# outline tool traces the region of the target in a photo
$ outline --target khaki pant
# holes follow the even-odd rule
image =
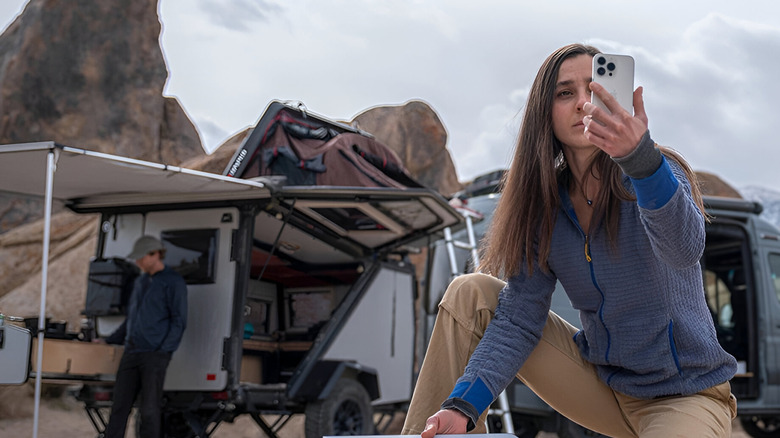
[[[517,377],[553,408],[575,422],[607,436],[618,437],[666,438],[673,437],[731,437],[731,420],[736,416],[736,400],[730,392],[730,383],[726,382],[693,395],[668,397],[647,400],[637,399],[614,391],[598,378],[594,366],[583,360],[572,338],[577,329],[550,311],[540,342],[519,371]],[[403,434],[419,434],[424,428],[426,419],[440,409],[440,405],[449,395],[456,381],[462,374],[470,356],[479,342],[497,306],[499,292],[505,283],[495,278],[480,274],[470,274],[456,278],[443,297],[428,349],[421,370],[403,429]],[[485,411],[473,433],[485,433]]]

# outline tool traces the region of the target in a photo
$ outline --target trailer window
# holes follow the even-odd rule
[[[244,317],[245,325],[245,336],[248,330],[250,337],[253,335],[262,335],[269,334],[269,318],[272,302],[268,300],[259,299],[247,297],[247,304],[245,307]]]
[[[165,264],[179,273],[185,280],[187,284],[215,284],[215,272],[218,229],[195,229],[193,230],[171,230],[161,232],[161,239],[166,247]]]
[[[307,333],[313,330],[315,331],[326,321],[330,319],[330,315],[334,305],[334,294],[332,288],[315,288],[311,289],[305,288],[295,289],[290,289],[286,290],[287,310],[289,324],[287,330],[288,333]]]

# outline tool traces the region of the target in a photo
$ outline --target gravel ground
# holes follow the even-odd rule
[[[67,395],[61,398],[44,400],[41,405],[38,432],[39,438],[82,437],[93,437],[97,435],[80,403]],[[248,416],[241,416],[232,424],[221,424],[213,435],[214,438],[259,438],[265,436]],[[25,437],[32,436],[33,428],[33,417],[13,419],[0,418],[0,437]],[[303,436],[303,419],[295,416],[291,421],[279,434],[280,438],[299,438]],[[733,438],[749,438],[736,420],[734,424]],[[400,427],[403,418],[395,418],[391,428]],[[555,438],[556,434],[542,433],[536,438]],[[390,433],[398,433],[391,429]]]

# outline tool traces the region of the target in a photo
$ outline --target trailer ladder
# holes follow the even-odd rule
[[[471,255],[471,263],[473,271],[476,272],[479,267],[479,252],[473,225],[475,219],[482,219],[482,215],[478,212],[462,206],[454,206],[457,211],[465,217],[468,242],[464,242],[455,240],[449,227],[444,229],[445,243],[450,263],[451,273],[451,280],[463,273],[458,267],[455,252],[456,247],[470,251]],[[502,419],[501,424],[504,432],[513,434],[515,432],[506,390],[503,390],[497,399],[498,407],[489,409],[488,415],[498,416]]]

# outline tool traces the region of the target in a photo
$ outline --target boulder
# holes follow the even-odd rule
[[[24,10],[0,37],[0,144],[48,141],[97,151],[177,165],[185,159],[204,154],[198,132],[176,98],[162,96],[168,73],[159,42],[161,26],[157,13],[157,0],[89,0],[74,2],[55,0],[30,0]],[[0,233],[10,226],[40,217],[41,206],[26,200],[18,201],[6,196],[2,201],[15,207],[0,210]]]
[[[705,195],[738,198],[742,198],[739,192],[734,188],[716,175],[708,172],[700,171],[696,171],[697,178],[699,179],[700,187],[703,195]]]
[[[246,138],[251,132],[252,128],[246,128],[223,142],[212,154],[205,156],[200,156],[189,159],[182,163],[181,166],[190,169],[213,173],[221,175],[235,153]]]
[[[365,131],[373,134],[378,141],[386,145],[397,153],[412,176],[420,182],[447,197],[462,189],[462,184],[458,181],[455,167],[447,147],[447,131],[435,111],[425,102],[418,100],[411,100],[402,105],[392,106],[379,106],[366,110],[354,117],[352,124]]]
[[[46,314],[56,320],[67,321],[69,331],[78,331],[86,294],[86,282],[90,258],[94,256],[96,244],[98,216],[94,215],[77,215],[68,211],[63,211],[52,216],[50,240],[48,286]],[[43,224],[43,219],[18,227],[0,236],[0,310],[13,316],[32,317],[39,314],[40,306]]]

